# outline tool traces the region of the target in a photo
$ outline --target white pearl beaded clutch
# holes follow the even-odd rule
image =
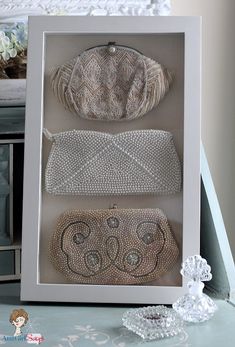
[[[56,269],[73,282],[92,284],[136,284],[149,282],[154,280],[172,268],[176,262],[179,252],[177,245],[171,231],[166,217],[160,209],[107,209],[103,210],[73,210],[67,211],[60,216],[57,225],[50,242],[50,259]]]
[[[122,195],[145,194],[169,194],[181,191],[181,165],[174,145],[172,133],[168,132],[156,130],[143,130],[129,131],[117,134],[112,134],[93,131],[77,130],[72,130],[51,135],[46,131],[47,137],[53,142],[46,169],[45,176],[45,185],[47,192],[55,194],[102,195]]]

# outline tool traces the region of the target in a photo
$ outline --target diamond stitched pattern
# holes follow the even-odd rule
[[[165,131],[151,130],[141,130],[125,132],[115,135],[92,131],[81,131],[73,130],[53,135],[53,143],[46,170],[46,189],[49,193],[58,194],[103,195],[115,195],[148,194],[152,193],[159,194],[169,194],[181,191],[181,166],[173,141],[173,137],[171,133]]]
[[[105,120],[109,121],[122,120],[129,120],[141,117],[148,112],[160,102],[168,91],[172,81],[172,77],[168,70],[160,64],[132,49],[119,46],[115,46],[115,54],[110,55],[106,46],[102,47],[96,47],[83,52],[81,55],[53,70],[51,77],[51,83],[54,94],[63,105],[73,113],[83,118],[94,120]]]

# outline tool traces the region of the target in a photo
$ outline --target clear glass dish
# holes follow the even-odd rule
[[[160,339],[174,336],[178,334],[182,331],[183,325],[183,321],[177,313],[172,309],[168,308],[164,306],[150,306],[136,309],[132,309],[124,313],[122,320],[123,320],[123,325],[128,329],[137,334],[146,340]]]

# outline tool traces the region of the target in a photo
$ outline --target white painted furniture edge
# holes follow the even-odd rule
[[[22,255],[22,271],[21,300],[34,301],[94,302],[121,303],[172,303],[181,295],[186,292],[186,280],[181,287],[133,286],[114,286],[67,284],[39,284],[39,248],[41,193],[41,158],[43,107],[44,36],[48,32],[88,34],[96,33],[141,34],[166,34],[184,33],[185,41],[185,85],[184,108],[185,112],[184,125],[184,180],[183,219],[183,259],[190,255],[199,253],[200,233],[200,122],[201,102],[200,98],[201,82],[201,17],[78,17],[50,17],[37,17],[29,17],[30,30],[28,51],[29,55],[27,77],[27,93],[26,116],[25,145],[24,187]]]
[[[54,15],[67,14],[78,15],[92,15],[90,16],[99,15],[119,15],[123,16],[136,15],[140,16],[143,15],[169,15],[171,10],[171,0],[116,0],[116,2],[112,0],[102,1],[104,0],[60,0],[53,1],[47,0],[11,0],[10,2],[7,0],[0,0],[0,23],[3,22],[27,21],[27,17],[31,15]]]
[[[219,203],[213,182],[210,171],[204,148],[201,142],[201,174],[208,202],[212,216],[214,225],[214,232],[216,233],[219,249],[221,253],[223,264],[221,264],[225,273],[228,286],[228,298],[231,302],[235,304],[235,267],[232,254],[229,243],[223,219]],[[212,259],[213,263],[213,257],[216,257],[216,252],[213,252]],[[220,291],[220,288],[215,288],[219,291]]]
[[[0,82],[0,87],[1,91],[0,96],[0,106],[2,107],[13,106],[11,107],[18,106],[24,106],[25,104],[26,83],[26,79],[1,79]]]

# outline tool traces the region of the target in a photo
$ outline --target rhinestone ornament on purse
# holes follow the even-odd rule
[[[46,130],[44,130],[45,135],[53,142],[46,169],[45,176],[45,184],[47,192],[55,194],[62,194],[69,195],[73,194],[84,195],[122,195],[145,194],[169,194],[181,191],[181,165],[174,144],[172,134],[166,131],[152,130],[145,130],[129,131],[117,134],[112,134],[93,131],[79,130],[67,131],[52,135]]]
[[[55,230],[50,243],[50,258],[55,268],[73,282],[88,284],[140,284],[155,280],[174,266],[178,257],[179,251],[176,243],[171,231],[166,217],[160,209],[108,209],[106,210],[71,210],[66,212],[60,216]]]
[[[158,105],[168,91],[172,80],[170,72],[160,64],[152,59],[145,56],[136,50],[128,47],[113,44],[99,46],[88,49],[78,56],[58,67],[54,68],[51,77],[51,84],[54,94],[64,107],[74,114],[86,119],[96,120],[117,121],[138,119]]]

